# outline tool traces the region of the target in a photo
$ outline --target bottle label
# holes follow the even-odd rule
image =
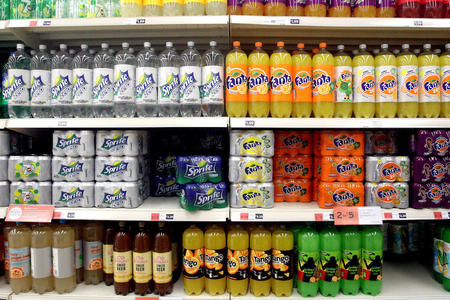
[[[396,66],[389,65],[385,66],[376,67],[376,102],[397,102],[397,70]]]
[[[305,5],[305,0],[288,0],[287,3],[287,7],[304,7]]]
[[[81,240],[75,240],[74,256],[75,260],[75,268],[78,269],[82,268],[83,266],[83,253],[82,249],[83,245],[83,241]]]
[[[248,278],[249,274],[249,253],[247,249],[243,250],[234,250],[228,249],[227,260],[227,270],[228,278],[235,280],[240,280]]]
[[[184,0],[185,5],[186,4],[193,3],[205,4],[205,0]]]
[[[51,69],[52,87],[52,105],[68,105],[72,103],[72,80],[73,76],[72,70],[66,69]]]
[[[226,259],[227,249],[225,248],[217,250],[209,249],[205,248],[205,278],[212,279],[217,279],[224,278],[226,274],[225,275]]]
[[[418,102],[418,67],[413,65],[408,66],[398,66],[398,102]]]
[[[83,255],[84,265],[84,269],[86,270],[90,270],[90,271],[102,269],[103,264],[102,253],[102,242],[100,241],[90,242],[84,241],[83,244],[83,249],[84,257]]]
[[[17,279],[26,277],[30,275],[30,247],[25,247],[23,248],[9,248],[10,266],[10,278]]]
[[[224,75],[224,70],[223,66],[204,66],[202,69],[202,77],[201,96],[203,104],[215,103],[220,102],[218,103],[223,103],[224,99],[223,93]]]
[[[331,0],[330,8],[331,7],[339,7],[337,8],[344,7],[350,7],[350,0]]]
[[[111,244],[103,244],[103,269],[104,273],[108,274],[112,274],[113,272],[113,265],[114,261],[113,256],[113,245]]]
[[[450,259],[450,243],[444,242],[443,256],[443,265],[442,272],[445,278],[450,279],[450,275],[449,268],[448,260]]]
[[[335,282],[339,281],[339,271],[340,251],[320,251],[320,257],[319,270],[320,280],[331,282]]]
[[[115,81],[114,82],[114,102],[135,102],[135,94],[136,70],[135,66],[131,65],[123,64],[118,64],[114,66]]]
[[[326,0],[306,0],[305,2],[305,6],[314,5],[327,5],[326,2]]]
[[[179,69],[175,67],[160,67],[158,70],[158,87],[159,91],[158,98],[158,104],[175,104],[179,103],[179,90],[180,82],[179,73]]]
[[[79,68],[74,68],[73,71],[73,95],[72,93],[73,100],[73,104],[88,104],[92,103],[93,76],[93,72],[91,69]]]
[[[29,95],[30,87],[30,70],[14,69],[8,69],[8,87],[5,95],[8,102],[13,105],[24,105],[29,104],[30,94]]]
[[[334,72],[334,65],[321,65],[313,67],[312,85],[313,91],[313,102],[334,102],[334,91],[335,87]]]
[[[374,102],[375,98],[375,86],[374,67],[370,66],[361,66],[353,68],[353,73],[354,79],[353,81],[354,85],[353,102]]]
[[[136,104],[157,104],[157,69],[153,67],[138,67],[136,70]]]
[[[199,249],[183,249],[183,276],[186,278],[195,279],[203,277],[204,255],[204,247]]]
[[[7,70],[5,71],[3,71],[1,75],[2,77],[2,97],[5,102],[6,99],[7,101],[10,96],[8,96],[9,91],[8,90],[8,74]]]
[[[143,6],[162,6],[162,0],[143,0]]]
[[[341,279],[350,280],[359,280],[361,275],[361,267],[360,263],[361,255],[361,251],[355,250],[342,250],[342,257],[340,263],[340,272],[339,274]]]
[[[357,7],[361,7],[376,6],[376,0],[356,0],[355,3],[354,7],[356,8]]]
[[[293,250],[280,250],[272,249],[272,278],[276,280],[286,281],[287,280],[291,280],[293,277]]]
[[[31,70],[31,105],[49,105],[51,100],[51,71],[45,70]]]
[[[443,255],[444,242],[442,240],[435,238],[434,237],[433,244],[433,270],[438,273],[442,273]]]
[[[52,274],[52,247],[46,247],[44,248],[31,248],[31,273],[33,278],[37,279],[50,277]]]
[[[377,281],[382,281],[382,273],[383,255],[382,251],[375,251],[377,250],[372,251],[364,249],[362,251],[362,275],[364,280]]]
[[[286,99],[288,99],[292,92],[292,84],[291,69],[291,65],[278,64],[280,65],[272,66],[270,68],[270,83],[271,101],[277,102],[280,101],[290,101]]]
[[[74,275],[75,267],[75,263],[74,246],[66,248],[52,248],[53,260],[53,274],[55,278],[61,279],[71,277]]]
[[[153,276],[154,282],[159,284],[163,283],[167,283],[171,281],[172,279],[172,251],[168,251],[168,252],[161,253],[153,252]]]
[[[93,71],[94,84],[92,93],[93,99],[93,104],[96,105],[102,104],[111,105],[113,101],[114,94],[113,85],[114,70],[109,68],[95,68]]]
[[[438,66],[425,66],[423,67],[419,67],[419,102],[440,102],[440,71]]]
[[[352,66],[335,66],[336,89],[336,99],[335,97],[337,103],[352,103],[353,98],[352,71]]]
[[[180,76],[181,78],[179,91],[180,95],[180,103],[187,104],[200,104],[200,95],[201,67],[195,66],[184,66],[180,68]]]
[[[252,249],[250,252],[250,278],[257,281],[263,281],[271,279],[271,263],[272,249],[263,251],[255,250]]]
[[[312,102],[312,67],[308,65],[297,65],[293,66],[294,82],[294,102]]]
[[[122,283],[129,282],[132,278],[132,253],[131,251],[119,252],[114,251],[113,253],[114,267],[113,266],[114,280],[116,282]]]
[[[248,68],[248,87],[249,101],[261,101],[268,102],[269,100],[268,92],[269,92],[269,65],[250,65]]]
[[[247,73],[247,65],[239,64],[229,64],[226,68],[226,97],[227,95],[226,101],[242,101],[242,97],[246,98],[247,92],[247,80],[248,82]]]
[[[152,278],[152,251],[148,251],[143,253],[133,252],[133,277],[135,282],[138,283],[145,283],[149,282]]]
[[[313,283],[318,281],[318,268],[317,264],[319,260],[319,254],[316,252],[308,252],[298,251],[298,280],[302,282]]]
[[[441,101],[444,102],[450,102],[450,65],[446,65],[441,68]]]

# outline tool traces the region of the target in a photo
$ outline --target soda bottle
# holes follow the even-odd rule
[[[249,264],[249,236],[248,231],[245,230],[239,225],[228,231],[227,242],[228,249],[227,262],[227,291],[234,297],[246,295],[248,290]]]
[[[319,273],[320,277],[319,286],[320,291],[323,296],[329,296],[334,297],[338,294],[340,286],[339,279],[340,281],[339,272],[339,265],[341,258],[341,239],[340,234],[336,228],[331,225],[327,225],[320,233],[320,252]]]
[[[397,111],[397,65],[396,58],[388,49],[388,44],[382,44],[380,53],[375,58],[376,89],[376,117],[383,118],[395,118]]]
[[[221,226],[214,224],[205,231],[204,241],[205,245],[205,291],[212,296],[224,294],[226,290],[226,259],[227,253],[225,232]]]
[[[31,113],[34,118],[47,118],[52,117],[51,96],[51,73],[52,59],[46,50],[47,46],[43,45],[39,45],[39,52],[32,57],[31,64]]]
[[[1,81],[2,79],[1,91],[0,100],[1,98],[0,105],[0,117],[3,118],[8,118],[8,101],[7,97],[8,79],[8,67],[7,60],[1,64]]]
[[[158,115],[157,104],[158,93],[157,88],[159,59],[154,50],[149,42],[144,42],[144,48],[137,54],[136,83],[136,108],[138,117],[155,117]]]
[[[421,0],[397,0],[396,9],[397,16],[403,18],[419,18],[421,14],[422,4],[421,5]]]
[[[319,288],[318,275],[319,253],[319,246],[320,242],[319,235],[316,230],[311,227],[309,223],[305,228],[298,233],[298,242],[297,246],[298,252],[298,277],[297,290],[302,297],[315,297]]]
[[[340,288],[342,293],[346,295],[358,295],[360,288],[361,266],[360,264],[361,256],[361,234],[356,226],[343,226],[341,230],[341,250],[340,273]]]
[[[244,51],[240,48],[240,41],[233,41],[233,49],[226,55],[226,110],[229,117],[247,117],[247,107],[248,103],[247,94],[247,56]]]
[[[270,108],[269,95],[269,68],[270,60],[268,55],[262,48],[262,42],[255,42],[255,49],[250,54],[248,58],[248,111],[250,117],[268,117]]]
[[[289,16],[303,16],[304,14],[304,2],[301,0],[287,0],[287,6],[286,15]]]
[[[113,103],[114,91],[113,87],[114,73],[114,57],[108,52],[109,45],[105,43],[101,43],[101,49],[95,56],[93,62],[93,86],[92,90],[93,106],[93,111],[94,117],[114,117],[114,108]]]
[[[182,234],[176,229],[178,228],[173,225],[169,228],[169,232],[171,241],[172,257],[172,283],[177,282],[181,274],[181,271],[178,265],[179,254],[179,248],[178,241],[182,239]]]
[[[182,117],[201,117],[201,111],[200,87],[201,83],[201,57],[195,46],[194,41],[188,41],[187,46],[188,48],[182,52],[181,56],[180,79],[180,87],[179,91],[180,95],[180,109]]]
[[[114,111],[116,117],[134,117],[136,112],[136,101],[135,97],[136,95],[135,91],[136,83],[136,58],[130,51],[128,43],[122,43],[122,50],[117,53],[114,60],[114,79],[115,77],[114,86]]]
[[[448,261],[450,253],[450,227],[447,227],[443,232],[443,245],[444,247],[443,252],[446,259],[444,268],[446,272],[443,276],[443,284],[444,288],[446,291],[450,291],[450,276],[449,272],[448,267],[449,266]]]
[[[377,0],[376,7],[376,17],[393,18],[395,17],[396,12],[395,7],[396,5],[395,0]]]
[[[445,46],[446,51],[440,56],[441,86],[441,107],[440,116],[446,118],[450,118],[450,43],[447,43]]]
[[[147,294],[152,292],[152,274],[153,270],[152,265],[152,255],[151,248],[152,250],[151,237],[145,227],[145,222],[139,222],[138,227],[138,232],[135,234],[133,242],[133,277],[135,284],[135,294],[143,296]]]
[[[115,226],[111,223],[107,223],[104,235],[103,244],[103,274],[105,285],[109,286],[114,283],[113,266],[114,261],[113,254],[113,248],[115,233]]]
[[[183,284],[186,295],[199,295],[203,292],[205,283],[204,274],[204,244],[203,231],[195,225],[192,225],[183,232]]]
[[[8,239],[9,231],[13,228],[15,224],[11,223],[5,223],[3,227],[3,234],[4,242],[3,240],[4,246],[4,263],[5,277],[5,281],[8,285],[10,282],[10,264],[9,247],[9,243]]]
[[[96,0],[93,2],[91,2],[90,9],[90,17],[102,18],[103,17],[112,17],[112,5],[111,0]]]
[[[206,15],[226,15],[227,11],[227,1],[225,0],[206,0],[205,11],[206,9]]]
[[[24,50],[24,44],[17,44],[17,50],[8,57],[8,88],[5,94],[6,99],[8,102],[8,110],[10,118],[26,118],[31,116],[30,105],[30,68],[31,58]]]
[[[163,4],[162,11],[162,15],[165,16],[182,16],[183,14],[183,4],[184,4],[182,0],[162,0]]]
[[[330,118],[334,116],[335,108],[335,69],[334,71],[335,63],[333,55],[326,50],[326,43],[320,43],[319,47],[320,49],[318,53],[313,56],[312,63],[312,78],[313,100],[313,110],[315,118]]]
[[[242,1],[240,0],[228,0],[227,3],[227,14],[230,15],[241,15],[243,14],[242,9]]]
[[[433,235],[433,275],[436,281],[440,283],[443,283],[443,281],[442,266],[444,262],[443,255],[444,244],[443,239],[443,235],[445,231],[445,226],[442,224],[437,223],[434,230]]]
[[[53,240],[52,242],[53,246],[52,250],[53,258],[53,266],[54,286],[56,291],[61,294],[64,293],[69,293],[73,291],[76,286],[75,263],[75,230],[64,220],[60,220],[59,225],[56,226],[53,231]]]
[[[74,230],[75,236],[74,256],[75,262],[75,266],[76,282],[80,284],[83,280],[84,274],[83,265],[84,267],[83,258],[83,245],[82,230],[81,223],[79,222],[73,222],[72,225]]]
[[[267,16],[286,16],[286,0],[269,0],[265,2],[264,11],[264,15]]]
[[[52,18],[52,14],[53,14],[52,10],[53,8],[52,1],[50,0],[36,0],[36,18],[40,19],[47,18]],[[10,1],[6,1],[4,2],[8,2]]]
[[[162,1],[160,0],[143,0],[143,15],[146,16],[161,16],[162,14]]]
[[[71,2],[72,6],[71,11],[71,18],[86,18],[90,16],[90,8],[91,4],[89,0],[72,0]]]
[[[305,6],[304,13],[305,11],[305,16],[326,17],[327,11],[327,4],[325,0],[306,0],[305,2]]]
[[[125,222],[119,222],[119,230],[115,234],[114,238],[113,251],[113,260],[114,287],[116,295],[126,295],[130,292],[130,288],[132,277],[132,259],[131,236],[129,230]]]
[[[419,74],[419,117],[426,118],[434,117],[435,118],[439,116],[440,112],[440,82],[439,57],[431,52],[431,44],[423,44],[424,51],[418,56]]]
[[[366,51],[366,44],[361,44],[357,55],[353,59],[353,111],[356,118],[373,118],[375,111],[375,83],[374,62],[374,58],[370,53]]]
[[[293,268],[294,252],[293,254],[294,242],[293,233],[282,226],[278,229],[272,232],[272,278],[271,283],[272,292],[277,297],[287,297],[291,295],[293,286]]]
[[[203,0],[185,0],[184,7],[184,15],[187,16],[194,16],[205,15],[205,4]]]
[[[271,270],[272,242],[271,233],[261,225],[257,225],[259,226],[251,232],[250,237],[250,291],[255,297],[267,296],[270,294],[271,288]]]
[[[9,263],[10,261],[9,270],[10,284],[12,292],[16,294],[25,293],[31,290],[32,286],[32,281],[30,269],[30,255],[31,235],[31,231],[29,227],[23,224],[18,223],[12,227],[8,233],[9,255]]]
[[[297,249],[298,241],[298,234],[303,230],[303,226],[299,224],[294,224],[290,229],[293,235],[294,248],[293,261],[293,288],[297,290],[298,282],[298,247]]]
[[[98,222],[91,222],[84,225],[82,229],[83,245],[84,278],[85,284],[97,284],[103,281],[103,256],[102,258],[103,247],[102,243],[103,239],[103,233],[104,229],[102,224]]]
[[[165,223],[164,222],[160,222],[156,233],[154,237],[153,250],[153,267],[154,289],[154,293],[163,296],[171,293],[173,288],[172,275],[172,248],[171,244],[170,235]]]
[[[159,92],[158,97],[158,103],[159,115],[162,117],[177,117],[180,113],[180,101],[179,97],[180,81],[180,58],[177,53],[171,42],[166,42],[166,49],[159,55],[160,67],[158,70],[158,88]]]
[[[293,98],[292,117],[299,117],[308,118],[311,116],[312,108],[312,61],[311,57],[304,49],[304,43],[298,43],[296,53],[292,55],[293,73],[293,77],[294,93]]]
[[[143,0],[120,0],[120,8],[121,16],[124,17],[135,17],[142,16],[143,9],[142,4],[143,6]]]
[[[331,17],[351,17],[351,5],[350,0],[332,0],[328,12],[328,16]]]
[[[270,113],[272,117],[287,118],[291,116],[292,108],[292,59],[290,54],[284,49],[284,42],[280,41],[277,44],[277,48],[270,57],[270,100],[271,104],[270,109]]]
[[[353,12],[353,17],[376,17],[376,0],[356,0],[354,5]]]
[[[422,3],[422,18],[441,18],[443,17],[444,7],[444,1],[442,0],[423,0]]]
[[[51,227],[45,224],[40,223],[32,229],[31,236],[31,264],[32,286],[34,292],[41,294],[53,291],[54,287],[54,281],[52,271],[52,239],[53,231]]]
[[[245,15],[251,15],[262,16],[264,13],[264,6],[263,1],[259,0],[243,0],[242,5],[242,14]]]
[[[209,41],[210,48],[203,54],[201,63],[202,67],[202,78],[200,95],[202,103],[202,115],[208,117],[219,117],[223,115],[224,111],[224,97],[223,93],[224,79],[224,57],[217,47],[217,43],[214,41]]]
[[[361,233],[362,245],[362,273],[361,290],[363,294],[375,296],[381,292],[382,284],[382,275],[383,253],[383,235],[380,229],[375,226],[365,226]]]
[[[67,51],[67,45],[61,43],[60,49],[52,58],[51,83],[52,81],[52,99],[51,103],[53,108],[53,116],[57,118],[68,118],[73,116],[72,105],[72,84],[73,80],[72,63],[72,58]]]
[[[444,9],[443,16],[441,17],[446,18],[450,18],[450,1],[446,0],[448,1],[444,1]]]
[[[52,17],[57,18],[69,18],[70,13],[71,9],[70,1],[60,0],[54,0],[53,3]]]
[[[335,61],[335,77],[336,83],[335,102],[335,112],[334,116],[340,118],[350,118],[352,115],[353,87],[352,76],[353,78],[352,60],[350,56],[343,50],[345,49],[344,45],[337,45],[338,52],[334,55]]]
[[[87,44],[81,44],[81,51],[76,54],[73,60],[73,90],[72,94],[73,102],[73,111],[74,117],[80,117],[89,118],[93,116],[92,98],[93,82],[93,58],[89,52]]]
[[[417,117],[419,107],[418,100],[418,61],[416,55],[410,52],[408,44],[402,44],[402,52],[397,56],[398,76],[398,110],[397,114],[399,118],[413,118]]]
[[[120,0],[111,0],[111,11],[112,17],[121,17],[121,9]],[[155,0],[157,1],[159,0]]]

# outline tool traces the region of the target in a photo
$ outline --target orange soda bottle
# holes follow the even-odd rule
[[[377,1],[376,10],[376,17],[393,18],[395,17],[396,13],[396,1],[394,0],[379,0]]]
[[[293,104],[292,117],[303,117],[307,118],[311,116],[312,106],[312,61],[310,56],[304,49],[304,44],[300,43],[296,45],[298,49],[292,57],[293,65],[294,92],[293,99]]]
[[[205,291],[212,296],[219,295],[225,293],[226,287],[226,260],[227,256],[226,239],[225,233],[222,227],[214,224],[206,230],[204,237],[205,247]]]
[[[354,5],[353,16],[356,17],[376,17],[376,0],[356,0],[355,4]]]
[[[271,289],[271,259],[272,253],[271,232],[266,229],[261,225],[257,225],[259,226],[251,232],[250,237],[250,291],[255,297],[265,296],[269,296]]]
[[[293,269],[294,255],[293,251],[294,247],[294,242],[293,233],[286,229],[284,224],[272,232],[272,291],[276,297],[286,297],[291,295],[293,287]]]
[[[286,118],[290,117],[292,109],[292,76],[291,78],[292,60],[291,56],[284,48],[284,42],[280,41],[277,44],[277,48],[270,57],[270,102],[270,112],[272,117]]]
[[[306,0],[305,5],[305,16],[307,16],[326,17],[327,13],[327,5],[325,0]]]
[[[248,253],[249,245],[249,233],[239,225],[237,225],[228,232],[227,241],[228,250],[227,271],[227,287],[228,293],[235,297],[240,295],[243,296],[247,294],[249,279],[249,251]]]
[[[328,16],[331,17],[351,17],[351,13],[350,0],[331,0],[330,7],[328,11]]]
[[[242,4],[241,0],[228,0],[227,3],[227,14],[230,15],[242,15]]]
[[[264,7],[263,0],[244,0],[243,4],[242,5],[242,9],[243,15],[253,15],[262,16],[264,13]]]
[[[244,51],[240,47],[240,41],[233,41],[233,49],[226,55],[226,109],[228,117],[245,117],[247,114],[247,56]]]
[[[313,56],[312,65],[312,74],[313,102],[313,106],[314,116],[320,118],[330,118],[334,116],[335,106],[335,90],[334,70],[335,64],[333,55],[326,50],[327,43],[320,43],[319,47],[320,49],[318,53]]]
[[[203,269],[204,263],[204,238],[203,231],[195,225],[192,225],[183,232],[182,242],[183,244],[183,281],[184,289],[187,295],[198,295],[202,293],[204,289],[204,273]]]
[[[297,0],[287,0],[287,10],[286,15],[289,16],[303,16],[304,14],[304,5],[303,1]]]
[[[270,60],[268,55],[262,48],[262,42],[255,42],[255,48],[249,56],[248,59],[248,112],[250,117],[268,117],[270,108],[269,87],[269,69]]]
[[[267,16],[286,16],[286,0],[266,0],[265,2],[264,11],[264,15]]]

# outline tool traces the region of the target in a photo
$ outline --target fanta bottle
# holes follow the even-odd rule
[[[298,278],[297,287],[298,292],[304,297],[316,297],[319,285],[318,271],[319,257],[319,243],[320,245],[319,235],[316,230],[311,227],[309,223],[305,228],[298,233],[297,243],[298,255],[298,263],[297,267],[298,271],[297,278]]]
[[[272,257],[271,233],[261,225],[257,225],[259,226],[251,232],[250,237],[250,291],[255,297],[265,296],[269,296],[271,289],[271,255]]]
[[[244,51],[240,47],[240,41],[233,41],[233,49],[226,55],[226,109],[228,117],[246,117],[247,113],[247,56]]]
[[[203,231],[195,225],[192,225],[183,232],[183,283],[186,294],[191,295],[198,295],[203,292],[205,283],[204,282],[204,244]]]
[[[305,16],[307,16],[326,17],[327,11],[327,4],[325,0],[306,0],[305,5]]]
[[[240,225],[233,228],[228,232],[227,241],[228,250],[227,261],[227,292],[234,297],[247,295],[249,277],[249,233],[240,226]]]
[[[264,6],[263,1],[259,0],[244,0],[242,6],[242,11],[243,15],[253,15],[262,16],[264,12]]]
[[[361,257],[361,234],[356,226],[343,226],[341,233],[341,250],[340,273],[340,288],[342,293],[346,295],[355,295],[359,293],[360,287],[361,267],[360,263]]]
[[[335,112],[334,116],[340,118],[350,118],[352,114],[353,86],[352,85],[352,60],[350,56],[344,50],[344,45],[338,45],[337,48],[338,50],[334,57],[335,59],[335,78],[336,82],[335,101]]]
[[[287,0],[287,16],[303,16],[304,14],[304,2],[300,0]]]
[[[398,89],[398,110],[397,114],[399,118],[413,118],[417,117],[419,104],[418,103],[418,61],[416,55],[409,51],[409,44],[402,44],[402,51],[397,57]]]
[[[291,295],[293,286],[293,256],[294,240],[292,232],[282,227],[272,232],[272,293],[274,293],[276,297],[286,297]]]
[[[277,42],[277,48],[270,57],[270,112],[272,117],[287,118],[291,116],[292,106],[292,79],[291,77],[292,61],[291,55],[284,49],[284,42]]]
[[[215,224],[213,224],[210,228],[205,231],[204,241],[205,245],[205,291],[212,296],[224,294],[226,290],[226,259],[227,255],[226,242],[226,235],[222,227]]]
[[[330,4],[330,8],[328,10],[328,16],[331,17],[351,17],[351,9],[350,5],[351,5],[350,0],[331,0]]]
[[[319,274],[320,278],[319,285],[320,291],[323,296],[329,296],[334,297],[338,294],[340,287],[339,278],[339,265],[341,258],[341,241],[340,234],[333,225],[327,225],[320,233],[320,253]]]
[[[313,56],[312,65],[312,74],[313,102],[313,110],[315,118],[330,118],[334,116],[335,108],[335,95],[334,91],[335,87],[334,72],[335,63],[333,55],[326,50],[326,43],[320,43],[319,47],[320,49],[318,53]]]
[[[375,111],[375,89],[374,58],[370,53],[366,51],[366,44],[361,44],[357,55],[353,59],[353,111],[356,118],[373,118]]]
[[[362,254],[361,258],[362,272],[361,290],[363,294],[375,296],[381,292],[382,284],[383,247],[383,234],[379,228],[375,226],[365,226],[361,233],[362,243]]]
[[[388,44],[381,44],[381,52],[375,58],[376,87],[376,116],[380,118],[395,118],[397,111],[397,65],[396,58],[388,49]]]
[[[228,0],[227,7],[227,14],[230,15],[242,15],[242,4],[241,0]]]
[[[266,0],[265,2],[264,11],[264,15],[267,16],[286,16],[286,0]]]
[[[396,1],[394,0],[377,0],[376,7],[376,17],[393,18],[395,17],[396,11]]]
[[[450,43],[445,45],[446,51],[440,56],[441,78],[441,110],[440,115],[441,117],[450,118]]]
[[[376,0],[356,0],[354,5],[353,14],[354,17],[376,17]]]
[[[262,48],[262,42],[255,42],[255,48],[248,57],[248,112],[250,117],[268,117],[270,108],[269,95],[269,69],[270,60],[268,55]]]
[[[297,44],[297,49],[296,53],[292,56],[294,85],[293,103],[292,112],[292,117],[299,117],[308,118],[311,116],[312,106],[312,61],[310,56],[304,49],[304,44],[302,43]]]
[[[428,118],[433,117],[439,117],[440,111],[440,78],[439,57],[431,52],[431,44],[423,44],[424,51],[418,56],[419,72],[419,117],[424,117]]]

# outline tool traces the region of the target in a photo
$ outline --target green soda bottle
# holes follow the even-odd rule
[[[308,224],[307,227],[302,230],[298,233],[297,243],[298,255],[298,276],[297,291],[304,297],[316,297],[319,285],[318,280],[319,247],[319,233]]]
[[[35,17],[35,8],[36,0],[11,0],[11,19],[30,19]]]
[[[381,230],[375,226],[366,226],[361,233],[362,241],[362,275],[361,290],[363,294],[375,296],[381,292],[382,284],[383,247],[383,235]]]
[[[355,295],[359,293],[360,287],[360,278],[361,276],[360,271],[361,249],[361,234],[356,226],[344,226],[341,232],[341,251],[340,274],[340,284],[341,292],[346,295]]]
[[[298,235],[303,228],[300,224],[294,224],[290,229],[291,233],[292,232],[294,239],[294,254],[293,271],[294,277],[293,286],[294,290],[297,286],[298,280],[297,272],[298,274],[297,264],[298,266],[298,255],[297,257],[298,250],[297,246],[298,240]]]
[[[52,0],[36,0],[36,18],[52,18],[53,13],[52,10]]]
[[[341,239],[339,231],[332,225],[328,224],[320,233],[320,252],[319,273],[320,277],[319,286],[320,291],[323,296],[329,296],[334,297],[338,294],[340,286],[339,279],[339,265],[341,257]]]
[[[433,273],[435,280],[442,284],[443,280],[443,272],[442,274],[443,267],[442,269],[444,258],[445,253],[444,250],[444,246],[443,235],[445,230],[445,226],[442,224],[436,224],[435,231],[434,230],[433,251]]]
[[[443,235],[443,240],[444,248],[442,265],[443,267],[443,285],[445,290],[450,292],[450,274],[448,261],[450,257],[450,227],[447,227],[444,232]]]

